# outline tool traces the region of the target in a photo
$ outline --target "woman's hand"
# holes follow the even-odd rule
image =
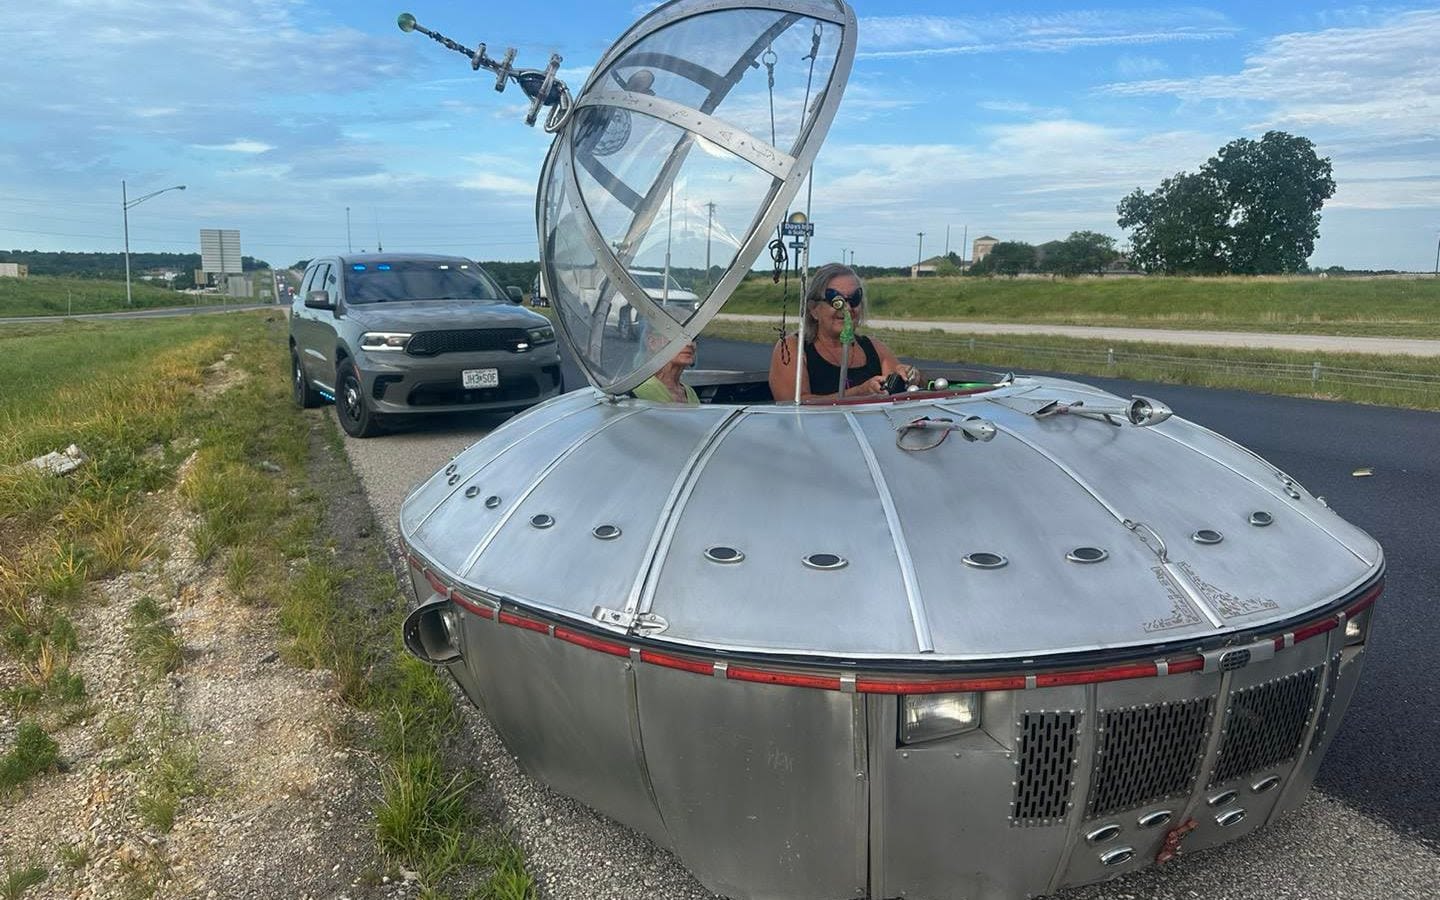
[[[884,386],[885,375],[876,375],[859,384],[853,386],[844,391],[842,395],[846,397],[857,396],[862,396],[886,393]]]

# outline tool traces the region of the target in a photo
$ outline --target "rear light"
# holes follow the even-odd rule
[[[953,736],[976,729],[980,723],[978,695],[974,693],[953,693],[949,694],[921,694],[904,696],[901,706],[899,740],[902,745],[915,744]]]

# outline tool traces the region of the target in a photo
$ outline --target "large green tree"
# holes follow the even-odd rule
[[[1072,232],[1066,240],[1047,245],[1049,249],[1040,264],[1040,270],[1068,277],[1091,273],[1099,273],[1118,256],[1114,238],[1097,232],[1089,231]]]
[[[1117,205],[1119,226],[1131,231],[1131,262],[1146,271],[1173,274],[1268,274],[1301,271],[1312,252],[1318,233],[1321,206],[1336,191],[1329,159],[1318,157],[1309,139],[1271,130],[1258,141],[1241,138],[1227,144],[1196,173],[1178,173],[1149,194],[1138,188]]]
[[[998,242],[988,254],[971,268],[971,273],[978,275],[1000,274],[1014,276],[1022,272],[1035,270],[1037,259],[1036,247],[1026,242]]]

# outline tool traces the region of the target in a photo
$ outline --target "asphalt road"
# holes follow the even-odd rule
[[[1085,377],[1087,381],[1124,396],[1140,392],[1164,401],[1179,415],[1234,438],[1289,473],[1382,543],[1388,559],[1388,585],[1373,623],[1366,669],[1355,699],[1321,771],[1314,794],[1296,815],[1238,843],[1161,870],[1149,870],[1107,885],[1066,892],[1065,898],[1219,896],[1246,893],[1267,897],[1440,897],[1440,693],[1429,683],[1430,661],[1440,662],[1440,623],[1432,611],[1440,593],[1440,555],[1434,551],[1440,496],[1440,414],[1228,391]],[[513,824],[530,853],[557,855],[548,836],[571,825],[580,831],[570,838],[614,847],[616,882],[626,864],[648,873],[643,883],[588,894],[552,887],[567,884],[567,861],[545,858],[552,896],[705,896],[680,870],[654,862],[669,857],[626,829],[600,819],[517,773],[502,749],[483,767],[502,777],[507,805],[520,813]],[[501,421],[497,416],[417,420],[391,435],[366,441],[347,440],[346,447],[379,516],[393,536],[399,504],[409,489]],[[701,341],[698,366],[759,371],[768,365],[768,347],[709,339]],[[585,384],[578,370],[566,360],[566,384]],[[544,829],[527,822],[531,814],[544,818]],[[1362,466],[1374,470],[1367,478],[1353,475]]]

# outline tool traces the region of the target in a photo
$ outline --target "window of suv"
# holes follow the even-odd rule
[[[394,260],[374,262],[370,261],[346,264],[344,274],[346,303],[359,305],[384,302],[439,300],[466,300],[484,303],[508,302],[508,298],[495,282],[475,263],[464,260]]]

